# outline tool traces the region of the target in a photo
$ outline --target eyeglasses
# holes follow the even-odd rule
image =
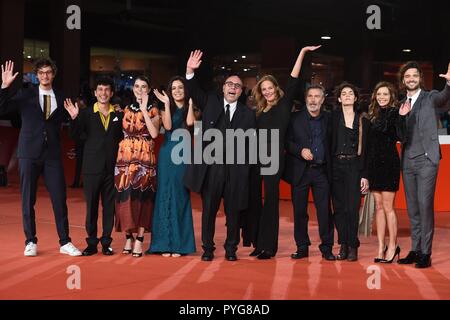
[[[47,75],[49,75],[53,74],[53,70],[48,70],[50,71],[39,71],[36,73],[40,76]]]
[[[236,89],[242,89],[242,85],[238,83],[234,83],[230,81],[226,81],[228,82],[225,82],[225,84],[228,88],[232,88],[234,87]]]

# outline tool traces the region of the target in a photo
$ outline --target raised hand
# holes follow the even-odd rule
[[[169,98],[163,89],[161,94],[157,89],[154,89],[153,91],[155,95],[158,99],[159,100],[165,104],[169,104],[170,102]]]
[[[189,108],[192,109],[193,107],[193,102],[192,98],[190,98],[188,104],[189,104]]]
[[[6,88],[10,86],[13,81],[14,81],[18,74],[18,72],[17,71],[14,75],[13,72],[14,66],[14,62],[10,60],[5,62],[5,66],[1,64],[2,76],[2,81],[1,88]]]
[[[445,78],[449,83],[450,79],[450,64],[449,62],[448,70],[446,74],[440,74],[439,77]]]
[[[194,50],[196,51],[191,52],[186,66],[187,68],[186,70],[187,74],[191,74],[194,73],[195,70],[198,69],[202,62],[201,57],[202,59],[203,52],[199,50]]]
[[[302,48],[301,52],[305,52],[304,53],[311,51],[314,51],[321,47],[321,45],[317,45],[319,46],[307,46]]]
[[[307,46],[302,48],[299,54],[291,72],[291,76],[298,79],[305,54],[310,51],[314,51],[321,47],[321,45],[317,46]]]
[[[79,108],[77,103],[75,103],[75,106],[72,102],[71,99],[65,99],[64,104],[64,106],[67,111],[73,120],[78,116],[79,112]]]
[[[411,105],[408,100],[402,104],[399,109],[399,115],[404,116],[408,114],[411,110]]]
[[[141,94],[141,99],[139,101],[140,110],[144,113],[147,113],[147,106],[149,98],[148,94],[144,93]]]

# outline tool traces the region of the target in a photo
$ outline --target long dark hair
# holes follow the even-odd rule
[[[368,116],[370,121],[373,122],[377,119],[380,113],[381,108],[378,103],[376,97],[377,93],[379,89],[385,87],[389,90],[390,96],[390,100],[387,107],[389,108],[396,107],[397,103],[397,96],[395,88],[390,82],[382,81],[377,84],[372,94],[371,101],[369,108],[369,111]]]
[[[181,109],[183,117],[183,127],[187,127],[186,121],[187,117],[188,110],[189,104],[189,98],[190,98],[185,78],[180,76],[173,76],[169,81],[166,91],[170,101],[170,109],[171,115],[172,117],[178,107],[176,104],[174,99],[172,95],[172,88],[173,84],[175,81],[179,81],[183,84],[184,90],[184,98],[183,105]]]

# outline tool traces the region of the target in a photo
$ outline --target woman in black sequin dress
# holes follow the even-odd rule
[[[397,245],[397,217],[394,208],[395,193],[399,190],[400,168],[400,161],[396,145],[398,138],[396,132],[396,125],[398,118],[398,112],[395,88],[391,83],[385,82],[380,82],[376,86],[372,95],[371,102],[369,109],[369,118],[371,123],[369,136],[368,157],[368,164],[370,189],[374,197],[376,205],[376,216],[377,234],[379,245],[377,258],[375,258],[374,262],[392,262],[393,258],[399,254],[400,249]],[[385,242],[385,237],[386,225],[389,232],[389,241],[387,246]]]

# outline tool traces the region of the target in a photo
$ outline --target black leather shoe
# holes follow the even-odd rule
[[[226,254],[225,256],[225,259],[228,261],[236,261],[238,260],[236,254],[234,253],[230,254]]]
[[[103,255],[113,255],[114,253],[113,249],[111,247],[107,246],[108,247],[104,246],[103,245],[102,250]]]
[[[344,244],[343,243],[340,247],[340,250],[337,256],[336,257],[337,260],[343,260],[347,259],[348,253],[348,246]]]
[[[323,252],[322,255],[323,258],[328,261],[334,261],[336,260],[336,256],[331,253],[333,252]]]
[[[357,248],[349,247],[348,250],[347,261],[357,261],[358,259],[358,250]]]
[[[212,261],[214,257],[214,254],[210,252],[204,252],[201,258],[202,261]]]
[[[83,256],[90,256],[98,253],[97,247],[87,245],[89,246],[87,247],[86,248],[82,253]]]
[[[308,250],[297,250],[297,252],[296,252],[292,254],[291,253],[291,258],[294,259],[300,259],[305,258],[309,256],[309,254]]]
[[[415,268],[426,268],[431,267],[431,255],[427,254],[422,254],[418,260],[415,265]]]
[[[419,262],[420,255],[415,251],[410,251],[406,257],[398,260],[398,263],[401,264],[411,264]]]
[[[262,251],[257,257],[257,259],[261,260],[265,260],[270,259],[273,257],[273,253],[272,255],[271,253],[266,251]]]
[[[259,256],[257,255],[261,254],[262,250],[260,250],[255,248],[249,255],[250,256]]]

